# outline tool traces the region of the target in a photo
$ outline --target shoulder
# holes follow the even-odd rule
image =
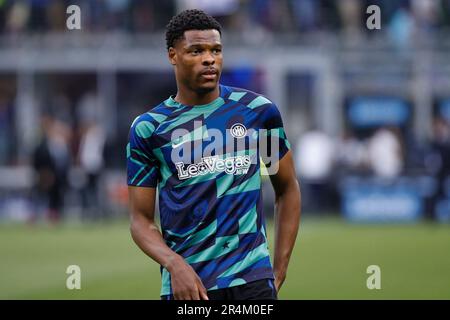
[[[142,138],[149,138],[160,124],[170,115],[171,111],[169,107],[163,102],[162,103],[150,109],[146,112],[139,115],[134,119],[131,125],[130,131],[135,134]]]
[[[282,127],[283,125],[281,114],[276,104],[264,95],[248,90],[240,88],[230,87],[225,87],[227,94],[225,97],[229,100],[233,100],[249,108],[256,113],[261,122],[263,127],[269,128],[276,127]]]
[[[229,100],[233,100],[253,110],[264,121],[273,121],[273,119],[277,119],[281,118],[280,112],[276,104],[271,100],[265,96],[259,93],[244,89],[240,88],[230,87],[226,87],[229,94],[225,97]]]
[[[226,92],[225,99],[232,100],[238,102],[254,110],[262,107],[264,108],[270,105],[276,105],[272,101],[265,96],[259,93],[254,92],[250,90],[235,87],[223,86],[223,87]]]

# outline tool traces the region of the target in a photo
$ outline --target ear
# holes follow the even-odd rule
[[[173,47],[170,47],[168,51],[168,57],[169,61],[172,65],[176,65],[177,60],[176,51]]]

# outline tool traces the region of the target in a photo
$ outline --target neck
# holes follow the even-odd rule
[[[185,105],[202,105],[207,104],[217,99],[220,95],[220,90],[218,85],[214,90],[206,92],[197,92],[190,90],[185,90],[179,87],[177,94],[175,97],[175,101]]]

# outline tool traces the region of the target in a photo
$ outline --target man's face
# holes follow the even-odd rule
[[[222,69],[222,47],[220,33],[214,29],[209,30],[189,30],[184,32],[184,38],[175,42],[174,47],[169,48],[169,60],[174,65],[178,81],[185,85],[189,89],[199,93],[206,93],[212,91],[217,87],[220,77]]]

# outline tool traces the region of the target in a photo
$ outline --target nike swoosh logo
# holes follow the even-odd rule
[[[186,142],[188,142],[188,140],[182,140],[181,142],[177,143],[173,142],[175,143],[172,143],[172,148],[176,148],[180,146]]]

